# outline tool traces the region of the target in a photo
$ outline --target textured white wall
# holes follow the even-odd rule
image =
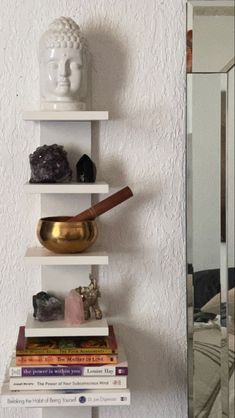
[[[0,46],[1,178],[0,224],[1,238],[0,256],[1,260],[1,332],[0,354],[2,379],[8,357],[15,344],[18,325],[23,324],[30,306],[32,294],[40,289],[40,268],[26,268],[23,263],[23,255],[27,245],[36,243],[34,231],[39,212],[39,196],[24,196],[21,185],[29,178],[28,154],[35,149],[39,141],[39,124],[22,122],[21,115],[23,107],[38,98],[38,67],[36,49],[39,37],[51,20],[60,15],[71,16],[80,24],[88,39],[93,57],[93,109],[110,109],[112,120],[108,123],[93,127],[93,157],[97,163],[99,175],[116,188],[129,184],[135,192],[135,198],[124,206],[103,217],[100,241],[113,253],[109,267],[100,269],[100,281],[103,292],[103,301],[126,347],[129,356],[130,372],[129,384],[132,390],[132,406],[128,408],[100,408],[99,418],[186,418],[186,333],[184,209],[184,58],[185,0],[49,0],[1,0]],[[6,418],[32,418],[32,411],[2,411],[0,416]],[[41,415],[35,410],[33,416],[37,418]]]

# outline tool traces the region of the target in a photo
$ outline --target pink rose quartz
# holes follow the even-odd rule
[[[65,299],[65,321],[67,324],[74,325],[78,325],[84,322],[85,322],[84,312],[84,308],[82,298],[80,294],[74,290],[71,290],[67,297]]]

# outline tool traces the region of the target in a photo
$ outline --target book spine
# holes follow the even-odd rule
[[[9,394],[5,394],[1,396],[1,407],[32,407],[56,407],[60,406],[64,407],[73,406],[105,406],[126,405],[130,405],[130,392],[127,388],[122,390],[93,391],[93,393],[83,391],[79,393],[42,393],[31,393],[29,392],[20,394],[21,392]]]
[[[71,390],[78,389],[76,390],[89,389],[123,389],[127,387],[127,378],[125,377],[84,377],[52,377],[48,378],[11,378],[9,386],[10,390],[20,390],[18,391],[26,390],[30,391],[41,390]]]
[[[34,366],[26,367],[9,367],[9,377],[36,377],[71,376],[128,376],[128,367],[117,366],[117,367],[111,365],[106,367],[99,366],[95,367],[73,366],[65,366],[61,367],[59,366],[45,367],[47,366],[39,367]]]
[[[59,348],[61,349],[53,348],[55,349],[51,348],[45,349],[47,348],[27,349],[21,350],[17,349],[16,351],[16,355],[22,356],[37,355],[91,355],[106,354],[106,355],[110,354],[114,354],[111,348],[92,348]]]
[[[16,366],[31,365],[59,365],[57,364],[63,365],[74,364],[78,365],[80,364],[85,365],[109,364],[117,364],[118,360],[117,356],[101,355],[87,355],[89,356],[84,355],[78,356],[80,355],[70,356],[62,356],[55,355],[51,356],[16,356]]]

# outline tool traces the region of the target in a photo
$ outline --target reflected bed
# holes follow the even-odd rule
[[[222,355],[221,348],[224,344],[222,344],[222,338],[220,310],[220,273],[219,269],[214,269],[196,272],[193,275],[194,308],[192,308],[194,315],[193,338],[193,405],[195,418],[211,418],[222,417],[221,402],[221,378],[224,382],[226,378],[226,372],[230,382],[229,387],[229,416],[234,417],[234,386],[235,354],[234,315],[235,268],[229,268],[228,281],[228,308],[230,314],[228,324],[228,348],[229,368],[225,368],[221,367],[221,359]],[[206,315],[212,315],[213,319],[206,318]]]
[[[221,331],[216,320],[214,324],[212,320],[209,324],[201,323],[196,323],[194,329],[193,347],[194,351],[194,386],[193,393],[194,399],[194,416],[198,418],[215,417],[221,415],[212,415],[212,408],[214,411],[214,406],[215,402],[220,404],[221,372],[220,366],[221,362]],[[229,334],[229,375],[232,382],[232,374],[234,377],[234,361],[235,357],[234,344],[234,334]],[[232,393],[232,384],[231,387],[231,402],[234,397],[234,393]]]

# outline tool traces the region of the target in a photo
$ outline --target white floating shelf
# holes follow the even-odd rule
[[[64,183],[42,184],[37,184],[28,182],[24,184],[24,191],[27,193],[51,194],[101,194],[109,192],[109,186],[106,182],[88,183]]]
[[[43,247],[33,247],[27,249],[25,256],[25,260],[27,264],[40,265],[108,265],[108,255],[105,251],[97,250],[87,250],[86,252],[73,254],[57,254],[49,251]]]
[[[36,110],[31,111],[23,111],[23,119],[30,121],[103,121],[109,119],[109,111],[50,111]]]
[[[106,319],[97,320],[93,319],[85,322],[84,324],[78,325],[70,325],[66,324],[63,320],[59,321],[54,321],[42,322],[34,319],[33,315],[29,314],[27,318],[25,329],[25,337],[56,337],[79,336],[108,336],[109,334],[108,324]]]

